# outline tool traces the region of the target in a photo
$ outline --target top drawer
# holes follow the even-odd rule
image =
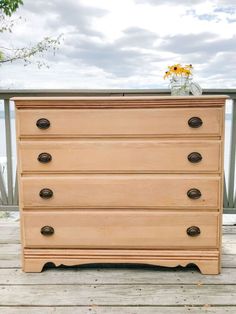
[[[117,137],[122,136],[173,136],[171,137],[184,135],[191,136],[218,136],[221,134],[222,114],[222,108],[194,108],[169,108],[113,109],[22,109],[18,110],[18,134],[20,137],[35,136],[42,137],[59,136],[63,137],[78,136],[78,137],[103,136]],[[201,118],[202,124],[199,126],[189,125],[189,120],[194,117]],[[42,118],[47,119],[50,125],[37,126],[37,121]],[[48,128],[41,128],[44,126]]]

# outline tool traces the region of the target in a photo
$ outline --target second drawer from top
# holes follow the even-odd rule
[[[21,164],[20,168],[21,172],[106,172],[187,172],[198,173],[202,172],[209,173],[213,172],[218,173],[221,171],[221,140],[184,140],[130,139],[81,139],[79,140],[36,140],[34,141],[24,140],[19,143],[19,148]]]

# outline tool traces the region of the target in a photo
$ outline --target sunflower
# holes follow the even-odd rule
[[[192,75],[192,64],[187,65],[183,66],[180,64],[175,64],[171,66],[168,66],[168,71],[165,72],[164,79],[165,79],[173,75],[181,76],[185,76],[190,77],[188,76]]]

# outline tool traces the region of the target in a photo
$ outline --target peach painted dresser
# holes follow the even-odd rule
[[[91,263],[136,263],[169,266],[196,264],[203,274],[216,274],[220,273],[222,200],[224,125],[224,107],[227,96],[185,96],[187,97],[155,96],[81,97],[35,98],[15,98],[16,112],[21,225],[23,270],[27,272],[40,272],[47,261],[57,265],[75,265]]]

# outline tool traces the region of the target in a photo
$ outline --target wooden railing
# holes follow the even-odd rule
[[[107,89],[109,90],[0,90],[0,122],[5,122],[0,124],[0,197],[0,210],[9,211],[13,211],[18,210],[18,187],[15,173],[16,165],[16,157],[14,152],[13,154],[13,147],[15,147],[15,134],[12,134],[12,124],[11,122],[14,118],[14,107],[11,108],[10,98],[17,96],[42,96],[50,97],[55,96],[118,96],[141,95],[168,95],[170,92],[166,89],[131,89],[123,90],[119,89],[115,90]],[[229,153],[225,155],[225,165],[227,165],[228,170],[224,182],[224,213],[236,213],[236,199],[235,188],[236,184],[235,179],[236,135],[236,89],[205,89],[203,92],[204,95],[216,95],[222,94],[230,96],[232,109],[229,116],[231,125],[229,138],[226,138],[226,143],[229,143]]]

